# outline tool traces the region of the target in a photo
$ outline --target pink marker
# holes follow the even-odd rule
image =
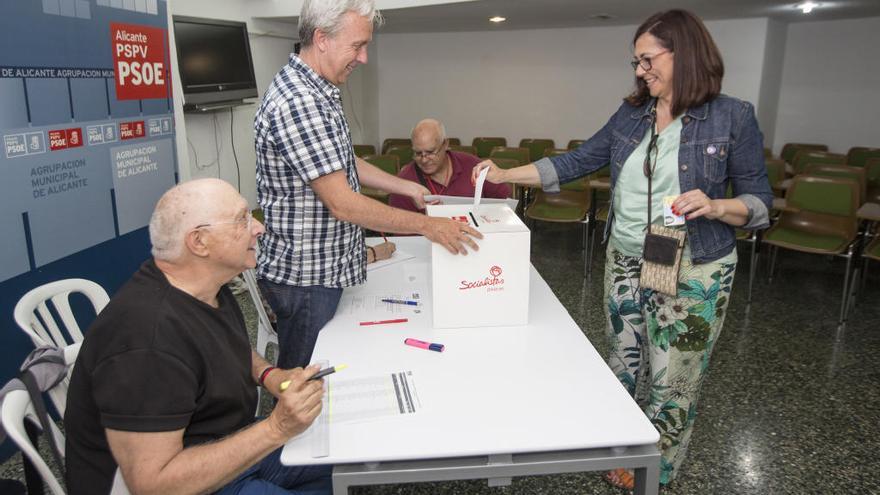
[[[445,346],[441,344],[435,343],[431,343],[411,338],[408,338],[403,341],[407,345],[433,351],[440,352],[444,352]]]

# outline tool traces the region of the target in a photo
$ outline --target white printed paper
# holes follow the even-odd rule
[[[330,418],[331,423],[358,421],[413,414],[423,408],[416,388],[412,371],[402,371],[386,375],[342,380],[337,378],[331,381],[329,386]]]

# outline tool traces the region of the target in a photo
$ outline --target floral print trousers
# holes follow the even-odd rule
[[[736,263],[714,262],[696,265],[682,258],[679,274],[678,294],[674,298],[649,289],[640,289],[641,258],[627,256],[609,246],[604,277],[607,329],[612,349],[607,363],[660,433],[659,449],[661,453],[660,481],[665,485],[673,480],[684,458],[696,415],[696,403],[714,345],[720,333],[729,300]]]

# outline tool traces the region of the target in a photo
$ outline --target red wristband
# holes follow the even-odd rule
[[[268,375],[271,371],[277,369],[275,366],[267,366],[260,374],[259,379],[259,383],[262,387],[264,385],[264,381]]]

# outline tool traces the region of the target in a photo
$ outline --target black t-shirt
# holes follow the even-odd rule
[[[223,287],[218,295],[219,307],[215,308],[170,285],[163,273],[149,259],[118,292],[88,330],[71,377],[65,417],[66,445],[66,480],[69,494],[109,493],[117,465],[110,452],[104,429],[143,432],[160,432],[184,429],[184,445],[189,446],[219,439],[252,423],[256,402],[256,390],[251,373],[251,349],[244,321],[236,301],[228,288]]]

